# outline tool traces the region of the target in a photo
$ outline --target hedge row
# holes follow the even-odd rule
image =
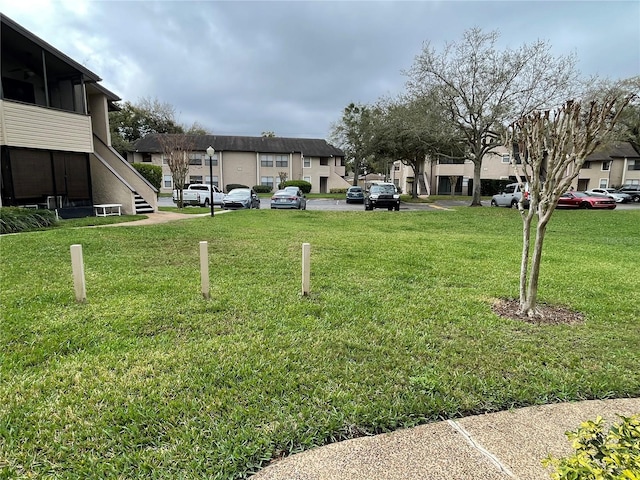
[[[49,227],[54,225],[58,222],[53,211],[43,209],[41,210],[28,209],[15,207],[2,207],[0,210],[0,234],[15,233]]]

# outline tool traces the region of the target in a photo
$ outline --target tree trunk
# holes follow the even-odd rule
[[[520,277],[519,300],[521,307],[524,305],[526,297],[527,277],[530,246],[530,241],[531,217],[529,216],[523,219],[523,242]]]
[[[536,236],[535,243],[526,295],[524,302],[521,302],[521,312],[526,314],[530,317],[536,316],[537,297],[539,274],[542,255],[542,249],[547,225],[551,215],[545,215],[539,221],[536,230]]]
[[[474,168],[473,188],[472,197],[472,202],[470,206],[482,206],[481,199],[481,174],[482,158],[473,158]]]

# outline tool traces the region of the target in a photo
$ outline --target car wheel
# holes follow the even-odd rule
[[[210,203],[209,204],[209,199],[205,199],[204,203],[204,207],[209,207]]]
[[[399,211],[400,210],[400,206],[398,203],[395,207],[395,211]]]
[[[636,196],[635,195],[632,199],[633,202],[636,203],[640,203],[640,195]]]
[[[517,208],[518,201],[516,200],[512,200],[511,204],[510,205],[511,209],[512,208],[516,207]]]
[[[494,207],[498,207],[498,206],[497,202],[493,199],[491,201],[491,206]]]
[[[580,208],[583,209],[587,209],[592,208],[592,205],[588,202],[583,202],[580,204]]]

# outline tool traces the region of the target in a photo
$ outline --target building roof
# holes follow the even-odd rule
[[[262,153],[301,153],[306,156],[329,157],[341,157],[345,155],[343,151],[331,145],[323,139],[268,137],[229,136],[209,135],[193,135],[194,145],[193,151],[205,151],[210,145],[217,151],[257,152]],[[162,149],[158,137],[165,134],[151,134],[135,142],[133,147],[136,152],[153,153],[161,153]]]
[[[612,158],[640,158],[640,154],[638,153],[630,142],[615,142],[603,146],[587,157],[587,161],[604,160],[608,160]]]

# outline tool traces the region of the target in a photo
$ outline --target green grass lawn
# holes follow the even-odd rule
[[[498,318],[490,309],[494,299],[518,295],[521,221],[516,210],[462,207],[454,211],[416,212],[342,212],[253,210],[145,227],[51,229],[1,238],[0,413],[0,478],[243,478],[273,458],[337,440],[470,414],[559,401],[640,395],[639,275],[638,211],[557,211],[548,229],[539,290],[541,301],[568,306],[585,314],[584,324],[544,326]],[[74,300],[69,247],[78,243],[83,245],[88,302],[79,305]],[[198,241],[209,241],[212,299],[205,302],[200,293]],[[300,297],[301,243],[311,243],[311,296]]]

